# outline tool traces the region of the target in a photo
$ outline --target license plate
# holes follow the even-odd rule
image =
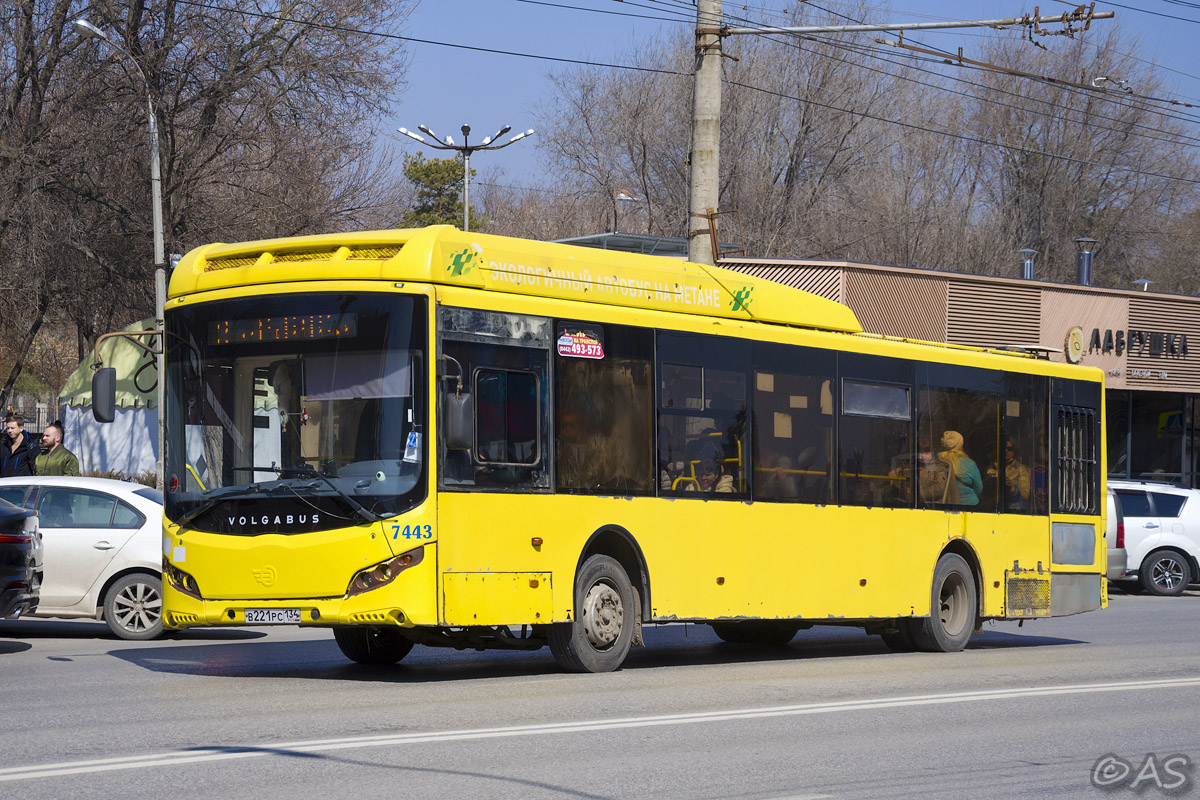
[[[297,608],[246,608],[245,613],[245,623],[250,624],[301,624],[301,611]]]

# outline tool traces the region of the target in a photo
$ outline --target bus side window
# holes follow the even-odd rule
[[[749,343],[721,337],[660,333],[658,337],[659,379],[658,426],[658,466],[660,495],[713,499],[745,499],[750,493],[747,386]]]
[[[992,513],[999,511],[1022,513],[1031,506],[1028,461],[1016,461],[1018,440],[1022,460],[1032,455],[1034,448],[1023,428],[1036,425],[1032,417],[1040,406],[1029,396],[1033,386],[1020,387],[1009,383],[1001,371],[925,362],[918,368],[918,450],[932,467],[922,471],[918,493],[919,507],[950,508]],[[1014,448],[1011,452],[1006,446],[1011,437]]]
[[[555,363],[555,476],[557,492],[612,495],[653,495],[653,335],[649,329],[559,321],[555,340],[559,342]]]
[[[1005,493],[1004,512],[1045,515],[1048,509],[1047,498],[1048,455],[1047,408],[1049,386],[1046,377],[1008,374],[1005,379],[1006,391],[1003,412]]]
[[[548,490],[549,389],[546,378],[547,351],[542,348],[500,345],[447,339],[442,344],[443,353],[461,366],[465,384],[474,404],[474,424],[469,448],[459,447],[464,442],[449,442],[447,438],[450,398],[456,393],[458,369],[452,369],[453,379],[438,380],[443,413],[439,438],[440,480],[445,487],[533,490]]]
[[[836,354],[832,352],[756,341],[753,350],[754,374],[753,415],[754,500],[823,503],[833,503],[832,461],[834,450],[834,408],[833,391],[836,373]]]
[[[881,507],[912,507],[914,478],[913,459],[913,362],[864,354],[839,353],[840,409],[838,424],[839,504]]]

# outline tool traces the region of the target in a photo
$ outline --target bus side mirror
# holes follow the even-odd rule
[[[445,395],[443,428],[446,446],[450,449],[459,450],[470,450],[473,444],[475,420],[474,398],[470,392],[460,392],[453,394],[449,393]]]
[[[116,372],[114,367],[97,369],[92,379],[92,405],[94,418],[97,422],[110,423],[115,420],[116,394]]]

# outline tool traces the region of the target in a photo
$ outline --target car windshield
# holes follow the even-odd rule
[[[302,532],[357,524],[394,515],[424,498],[425,414],[421,388],[425,330],[425,300],[406,295],[309,293],[219,301],[172,310],[167,316],[168,352],[166,418],[166,514],[170,519],[204,531],[245,534]]]

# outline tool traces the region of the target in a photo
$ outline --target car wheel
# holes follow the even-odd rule
[[[1178,552],[1171,550],[1164,550],[1150,554],[1142,564],[1138,575],[1142,584],[1148,593],[1160,596],[1176,596],[1182,593],[1190,581],[1190,569],[1187,559]]]
[[[919,650],[927,652],[956,652],[964,649],[975,627],[977,603],[973,574],[967,562],[958,554],[947,553],[938,560],[934,573],[931,596],[931,613],[930,617],[914,618],[911,622],[911,630],[914,643]]]
[[[399,628],[391,627],[362,626],[364,627],[335,627],[333,631],[335,640],[339,648],[345,656],[356,663],[372,665],[391,665],[401,660],[413,649],[414,643]]]
[[[103,613],[104,620],[114,635],[127,640],[147,640],[157,638],[163,632],[162,613],[162,586],[160,577],[146,573],[134,573],[122,577],[112,584],[105,595]]]
[[[589,558],[581,567],[576,579],[574,621],[550,625],[547,634],[548,643],[558,665],[567,671],[599,673],[615,670],[622,664],[631,646],[637,626],[636,594],[624,569],[614,558],[598,555]]]

